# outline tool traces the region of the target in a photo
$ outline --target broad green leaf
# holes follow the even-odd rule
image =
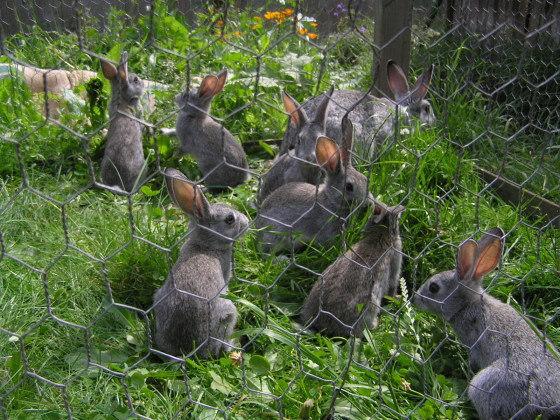
[[[141,192],[145,195],[149,197],[155,196],[159,194],[160,194],[161,191],[157,190],[152,190],[150,186],[149,185],[145,185],[141,187]]]
[[[259,355],[252,355],[249,361],[249,365],[254,372],[258,375],[264,376],[269,374],[271,369],[271,365],[267,359]]]
[[[419,415],[424,419],[426,420],[433,419],[433,414],[434,416],[435,411],[431,403],[427,402],[418,409],[418,411]]]

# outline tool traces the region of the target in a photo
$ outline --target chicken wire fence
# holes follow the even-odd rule
[[[476,374],[467,363],[469,349],[442,320],[414,309],[412,296],[432,274],[454,268],[459,244],[498,225],[506,232],[503,256],[497,270],[487,276],[487,292],[512,306],[556,345],[560,344],[558,231],[559,161],[559,3],[554,1],[440,2],[200,2],[49,0],[33,2],[8,1],[0,12],[2,123],[0,138],[2,184],[0,208],[1,279],[0,354],[0,407],[4,418],[477,418],[468,398],[468,383]],[[392,131],[371,156],[355,144],[349,161],[367,180],[368,190],[378,202],[405,206],[400,223],[402,272],[380,308],[377,329],[366,328],[360,340],[352,328],[347,339],[306,330],[299,313],[306,296],[332,263],[357,243],[372,209],[364,199],[346,214],[333,244],[312,244],[299,251],[269,256],[262,253],[254,220],[262,210],[255,200],[274,155],[289,148],[282,139],[288,118],[280,92],[285,91],[301,103],[334,87],[392,97],[386,79],[388,58],[398,61],[411,84],[434,64],[427,95],[436,120],[388,118]],[[172,166],[206,189],[195,159],[178,152],[179,141],[161,130],[173,128],[178,114],[175,95],[225,68],[229,71],[225,88],[213,101],[210,115],[238,138],[248,156],[248,180],[236,188],[204,193],[210,203],[223,201],[252,218],[249,232],[235,241],[230,288],[222,297],[235,305],[238,315],[232,350],[206,361],[192,354],[168,358],[154,342],[154,293],[165,281],[188,234],[188,219],[169,199],[162,169]],[[131,194],[103,186],[99,173],[109,123],[108,108],[110,87],[100,71],[100,58],[119,64],[123,51],[128,51],[128,69],[143,78],[146,90],[137,119],[142,125],[146,176]],[[339,304],[360,291],[342,275],[334,280],[346,285]],[[369,125],[354,124],[354,135],[374,136]]]

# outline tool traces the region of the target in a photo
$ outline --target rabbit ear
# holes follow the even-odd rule
[[[214,94],[215,95],[221,92],[223,89],[225,85],[227,78],[228,72],[227,74],[227,69],[224,68],[219,72],[216,74],[217,80],[218,78],[218,83],[215,89]]]
[[[487,274],[497,266],[500,260],[502,245],[501,239],[504,233],[500,228],[494,228],[484,235],[477,244],[473,239],[469,239],[460,246],[457,263],[457,269],[461,280],[472,281],[476,283],[480,283],[483,276]]]
[[[468,279],[471,272],[474,266],[475,255],[477,248],[477,243],[471,239],[466,239],[459,247],[457,258],[457,271],[459,275],[459,279],[462,280]]]
[[[318,164],[325,169],[330,172],[335,172],[341,162],[340,150],[337,145],[334,141],[324,136],[320,136],[317,140],[316,148],[316,152],[317,160]]]
[[[410,99],[411,104],[419,103],[422,99],[423,100],[427,93],[433,72],[434,66],[433,64],[427,69],[423,73],[418,79],[412,89]]]
[[[398,204],[400,205],[393,206],[388,208],[388,211],[392,213],[397,214],[402,212],[406,210],[406,208],[402,205]]]
[[[185,176],[178,170],[171,168],[165,168],[164,172],[167,188],[171,198],[176,205],[188,214],[196,217],[197,218],[203,218],[208,214],[209,208],[209,204],[199,187],[189,182]]]
[[[121,58],[118,69],[120,78],[124,82],[128,82],[128,72],[127,68],[128,62],[128,52],[124,51],[121,56]]]
[[[395,96],[396,101],[399,102],[408,95],[409,89],[408,83],[405,75],[401,67],[393,60],[389,60],[387,64],[387,77],[389,85],[392,91]]]
[[[499,228],[493,228],[480,239],[477,247],[475,268],[473,272],[473,278],[479,278],[487,274],[497,266],[500,260],[502,248],[502,239],[504,232]]]
[[[323,99],[317,108],[317,109],[313,118],[313,122],[317,123],[324,127],[327,117],[330,101],[332,97],[334,90],[334,85],[325,94]]]
[[[220,83],[218,77],[213,75],[209,75],[204,78],[199,88],[198,94],[200,98],[211,98],[217,93],[216,90]]]
[[[389,213],[394,214],[398,214],[404,211],[405,207],[399,204],[399,205],[387,207],[383,202],[377,201],[376,203],[374,200],[374,209],[370,217],[371,217],[373,223],[380,223],[385,217]]]
[[[295,123],[298,129],[302,127],[308,120],[307,115],[301,106],[297,101],[284,91],[282,91],[282,98],[285,110],[290,115],[291,121]]]
[[[378,203],[376,203],[373,210],[372,215],[372,221],[377,224],[381,222],[387,213],[388,209]]]
[[[100,62],[102,69],[103,74],[106,79],[111,80],[115,79],[117,76],[117,69],[113,64],[106,60],[102,58],[100,58]]]

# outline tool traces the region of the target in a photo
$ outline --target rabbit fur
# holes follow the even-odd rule
[[[313,114],[309,116],[297,101],[285,92],[281,92],[285,110],[290,116],[290,120],[295,124],[297,131],[296,135],[297,139],[295,147],[287,153],[278,155],[271,167],[263,177],[259,192],[258,202],[262,203],[267,196],[282,185],[292,182],[303,182],[316,185],[321,181],[321,169],[317,163],[315,152],[317,138],[325,134],[325,125],[330,99],[335,88],[331,88]]]
[[[417,292],[412,302],[420,309],[440,314],[453,328],[460,340],[468,347],[470,352],[469,363],[474,372],[478,372],[472,379],[469,386],[469,396],[481,419],[534,419],[541,413],[543,419],[560,418],[560,361],[547,346],[553,348],[551,343],[538,337],[531,325],[512,307],[494,298],[484,291],[482,284],[483,277],[497,266],[501,257],[503,230],[494,227],[477,242],[471,239],[466,240],[459,248],[456,269],[433,275]]]
[[[129,192],[133,191],[135,185],[140,184],[145,175],[146,165],[142,144],[142,124],[132,116],[134,109],[140,107],[140,99],[144,92],[144,83],[135,73],[129,73],[127,68],[128,56],[127,52],[123,52],[118,67],[101,57],[100,61],[104,77],[110,81],[111,87],[111,96],[109,108],[110,119],[104,155],[101,164],[101,178],[104,184]]]
[[[418,118],[423,124],[433,125],[436,120],[431,104],[425,97],[427,93],[433,72],[433,65],[429,66],[416,82],[412,89],[410,89],[405,75],[401,67],[394,60],[389,60],[387,64],[387,78],[391,89],[395,97],[395,101],[385,98],[378,98],[370,94],[354,90],[335,90],[331,95],[331,104],[326,124],[326,136],[340,143],[342,119],[347,113],[354,126],[355,132],[355,151],[363,158],[368,160],[374,157],[376,146],[381,144],[393,134],[396,124],[395,115],[400,114],[400,125],[412,125],[412,117]],[[280,154],[286,153],[295,147],[297,141],[295,124],[289,123],[280,150]],[[328,94],[322,94],[304,103],[302,107],[311,116]]]
[[[223,203],[210,204],[197,186],[191,184],[181,172],[167,167],[165,175],[168,190],[173,202],[191,217],[191,226],[187,240],[180,250],[179,256],[163,286],[155,292],[154,309],[156,324],[156,344],[158,349],[170,355],[177,356],[194,352],[201,358],[216,357],[222,352],[230,349],[230,337],[233,331],[238,313],[233,303],[219,296],[227,292],[231,276],[233,242],[247,231],[249,221],[246,216]]]
[[[325,182],[318,186],[301,182],[288,183],[275,190],[264,201],[255,222],[256,227],[262,229],[258,234],[259,245],[265,253],[301,248],[304,244],[312,241],[316,244],[331,244],[341,231],[342,226],[353,209],[364,202],[374,201],[368,190],[368,179],[352,166],[349,159],[352,142],[352,123],[345,118],[344,146],[340,147],[329,138],[322,136],[317,139],[316,152],[318,163],[326,172]]]
[[[354,337],[363,338],[363,328],[373,329],[377,327],[382,298],[385,294],[394,295],[398,287],[402,261],[402,243],[399,231],[399,220],[404,207],[400,205],[388,207],[378,200],[364,228],[365,237],[327,268],[316,282],[305,300],[302,311],[302,321],[315,331],[323,331],[328,336]]]
[[[209,75],[204,78],[199,88],[184,91],[176,96],[176,103],[180,108],[177,118],[175,134],[179,140],[179,149],[182,154],[189,154],[195,157],[199,168],[203,175],[203,181],[208,188],[224,189],[228,187],[234,187],[246,181],[249,176],[247,159],[243,148],[229,131],[210,117],[209,110],[214,96],[221,92],[227,79],[227,70],[223,69],[215,75]]]

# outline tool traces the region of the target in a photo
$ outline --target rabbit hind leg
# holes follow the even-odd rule
[[[218,357],[221,352],[231,351],[231,336],[233,333],[238,314],[234,305],[231,301],[224,299],[219,299],[215,308],[216,314],[215,323],[212,329],[213,333],[210,338],[209,347],[210,352],[214,357]]]
[[[506,369],[503,362],[498,361],[480,371],[472,380],[469,387],[469,396],[477,411],[481,419],[490,419],[495,420],[515,418],[519,420],[527,418],[531,418],[524,415],[516,416],[528,403],[528,384],[526,379],[521,375]]]

